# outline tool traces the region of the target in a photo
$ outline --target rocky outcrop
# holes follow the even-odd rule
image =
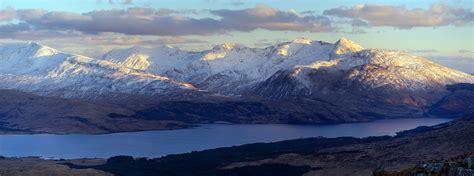
[[[430,175],[451,176],[470,176],[474,175],[474,169],[473,162],[474,154],[466,154],[447,159],[443,160],[426,161],[411,168],[402,171],[396,172],[385,171],[384,168],[379,168],[374,172],[373,176],[390,176],[409,175],[426,176]]]

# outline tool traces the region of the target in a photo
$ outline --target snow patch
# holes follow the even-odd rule
[[[336,55],[340,55],[345,54],[349,52],[354,53],[363,50],[363,47],[354,42],[349,40],[345,38],[340,38],[335,44],[334,52]]]

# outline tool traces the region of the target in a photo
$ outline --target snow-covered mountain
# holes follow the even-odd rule
[[[255,95],[267,98],[285,98],[303,96],[322,97],[357,90],[364,92],[372,90],[393,94],[393,92],[430,92],[444,90],[446,85],[458,83],[474,83],[474,76],[441,66],[425,59],[402,52],[376,49],[366,49],[348,39],[342,38],[334,44],[303,38],[263,48],[250,48],[237,44],[226,43],[201,52],[190,52],[167,46],[152,48],[137,47],[114,50],[107,53],[100,59],[96,59],[62,52],[35,42],[19,44],[9,44],[0,46],[0,88],[15,89],[47,95],[67,97],[93,97],[105,94],[165,95],[174,92],[193,90],[207,91],[213,94],[234,95]]]
[[[445,85],[460,83],[474,83],[474,76],[439,65],[423,58],[396,51],[391,51],[375,49],[367,49],[356,52],[351,52],[350,54],[336,55],[330,60],[326,61],[317,61],[308,65],[298,65],[289,70],[283,70],[277,73],[267,80],[267,83],[282,75],[287,79],[292,79],[299,87],[296,88],[309,93],[324,93],[324,88],[334,88],[335,84],[345,84],[349,87],[338,87],[349,90],[356,88],[367,90],[382,88],[395,91],[432,91],[438,89],[443,89]],[[360,87],[353,87],[356,85]]]
[[[14,89],[46,95],[66,97],[72,97],[91,98],[96,97],[101,94],[136,94],[153,95],[171,91],[183,91],[195,89],[192,85],[174,81],[166,77],[137,70],[118,64],[108,61],[95,59],[83,56],[65,53],[43,45],[33,42],[18,44],[8,44],[0,46],[0,89]]]
[[[169,47],[163,47],[151,49],[138,47],[126,49],[114,50],[104,55],[103,59],[120,64],[128,65],[130,67],[143,70],[152,73],[161,74],[177,80],[190,83],[202,89],[213,92],[230,93],[238,93],[254,85],[267,79],[278,71],[283,70],[289,70],[299,65],[308,65],[318,61],[325,61],[330,60],[337,46],[337,53],[345,53],[346,51],[361,49],[359,48],[345,48],[348,46],[339,46],[323,42],[313,42],[308,39],[299,39],[262,49],[258,48],[250,48],[240,45],[228,43],[216,46],[213,49],[200,52],[188,52]]]
[[[349,122],[389,117],[424,116],[432,106],[452,93],[465,95],[462,91],[456,93],[446,88],[447,85],[462,83],[474,83],[474,76],[436,64],[426,59],[403,52],[377,49],[367,49],[347,39],[342,38],[333,44],[303,38],[263,48],[251,48],[236,44],[226,43],[201,52],[190,52],[167,46],[154,48],[136,47],[125,49],[112,50],[99,59],[66,53],[34,42],[0,45],[0,89],[14,89],[49,96],[53,96],[92,99],[100,101],[112,98],[120,98],[120,103],[133,103],[139,114],[148,118],[162,117],[166,119],[182,118],[186,120],[203,118],[209,120],[209,112],[214,112],[216,118],[222,120],[231,116],[236,118],[247,117],[250,122]],[[228,114],[230,108],[239,112],[234,114]],[[467,103],[463,100],[458,100],[463,104]],[[272,117],[276,119],[266,119]]]
[[[385,87],[398,90],[425,90],[442,87],[449,84],[460,83],[474,83],[474,77],[456,70],[447,68],[420,57],[413,56],[403,52],[391,51],[376,49],[364,49],[359,45],[347,39],[343,38],[333,44],[301,38],[290,42],[283,43],[265,48],[250,48],[240,45],[226,43],[202,52],[187,52],[176,48],[164,47],[152,49],[136,47],[128,49],[114,50],[104,55],[103,59],[116,63],[121,64],[148,72],[163,75],[176,80],[192,84],[200,89],[227,94],[243,93],[256,88],[262,89],[262,83],[274,80],[278,75],[283,74],[289,78],[294,78],[296,91],[301,91],[312,94],[322,92],[314,92],[332,82],[346,82],[359,83],[362,87],[369,88]],[[322,72],[321,77],[331,77],[331,80],[312,80],[311,76]],[[284,96],[273,91],[267,92],[273,96]],[[291,95],[290,90],[281,90],[283,94]],[[272,89],[276,88],[272,85],[266,84]]]
[[[102,58],[118,64],[124,64],[148,72],[162,75],[181,82],[188,82],[199,89],[232,97],[236,95],[241,96],[261,97],[267,99],[294,99],[302,98],[318,100],[337,105],[349,110],[373,116],[412,116],[424,114],[426,109],[450,93],[445,86],[460,83],[474,83],[474,76],[436,64],[426,59],[403,52],[377,49],[366,49],[352,41],[342,38],[333,44],[320,41],[313,41],[303,38],[263,48],[250,48],[240,45],[228,43],[216,46],[212,49],[200,52],[187,52],[176,48],[166,47],[151,49],[134,47],[129,49],[112,50]]]

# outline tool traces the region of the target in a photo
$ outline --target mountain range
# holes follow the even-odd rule
[[[334,43],[330,43],[303,38],[263,48],[250,48],[239,44],[225,43],[201,52],[191,52],[168,46],[162,46],[154,48],[136,47],[109,51],[100,58],[94,58],[63,52],[36,42],[31,42],[0,45],[0,89],[9,89],[30,93],[60,101],[81,101],[100,106],[118,106],[128,113],[103,112],[108,118],[112,113],[123,118],[194,123],[225,121],[235,123],[333,123],[365,121],[383,118],[434,116],[460,116],[473,105],[470,99],[474,94],[470,89],[460,88],[456,85],[464,84],[469,85],[474,83],[474,76],[436,64],[426,59],[405,52],[379,49],[366,49],[352,41],[342,38]]]

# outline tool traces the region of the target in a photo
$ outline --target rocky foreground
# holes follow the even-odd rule
[[[413,175],[417,173],[431,173],[436,171],[440,175],[446,175],[450,173],[472,174],[472,155],[474,148],[474,115],[470,114],[462,118],[446,123],[430,127],[421,127],[411,130],[400,132],[394,137],[385,136],[381,137],[371,137],[362,139],[349,137],[333,138],[314,138],[294,140],[263,144],[263,143],[216,149],[177,155],[171,155],[155,159],[137,158],[122,156],[113,157],[107,160],[99,159],[59,160],[42,160],[38,158],[0,158],[0,175],[65,175],[108,175],[112,174],[119,175],[287,175],[408,175]]]

